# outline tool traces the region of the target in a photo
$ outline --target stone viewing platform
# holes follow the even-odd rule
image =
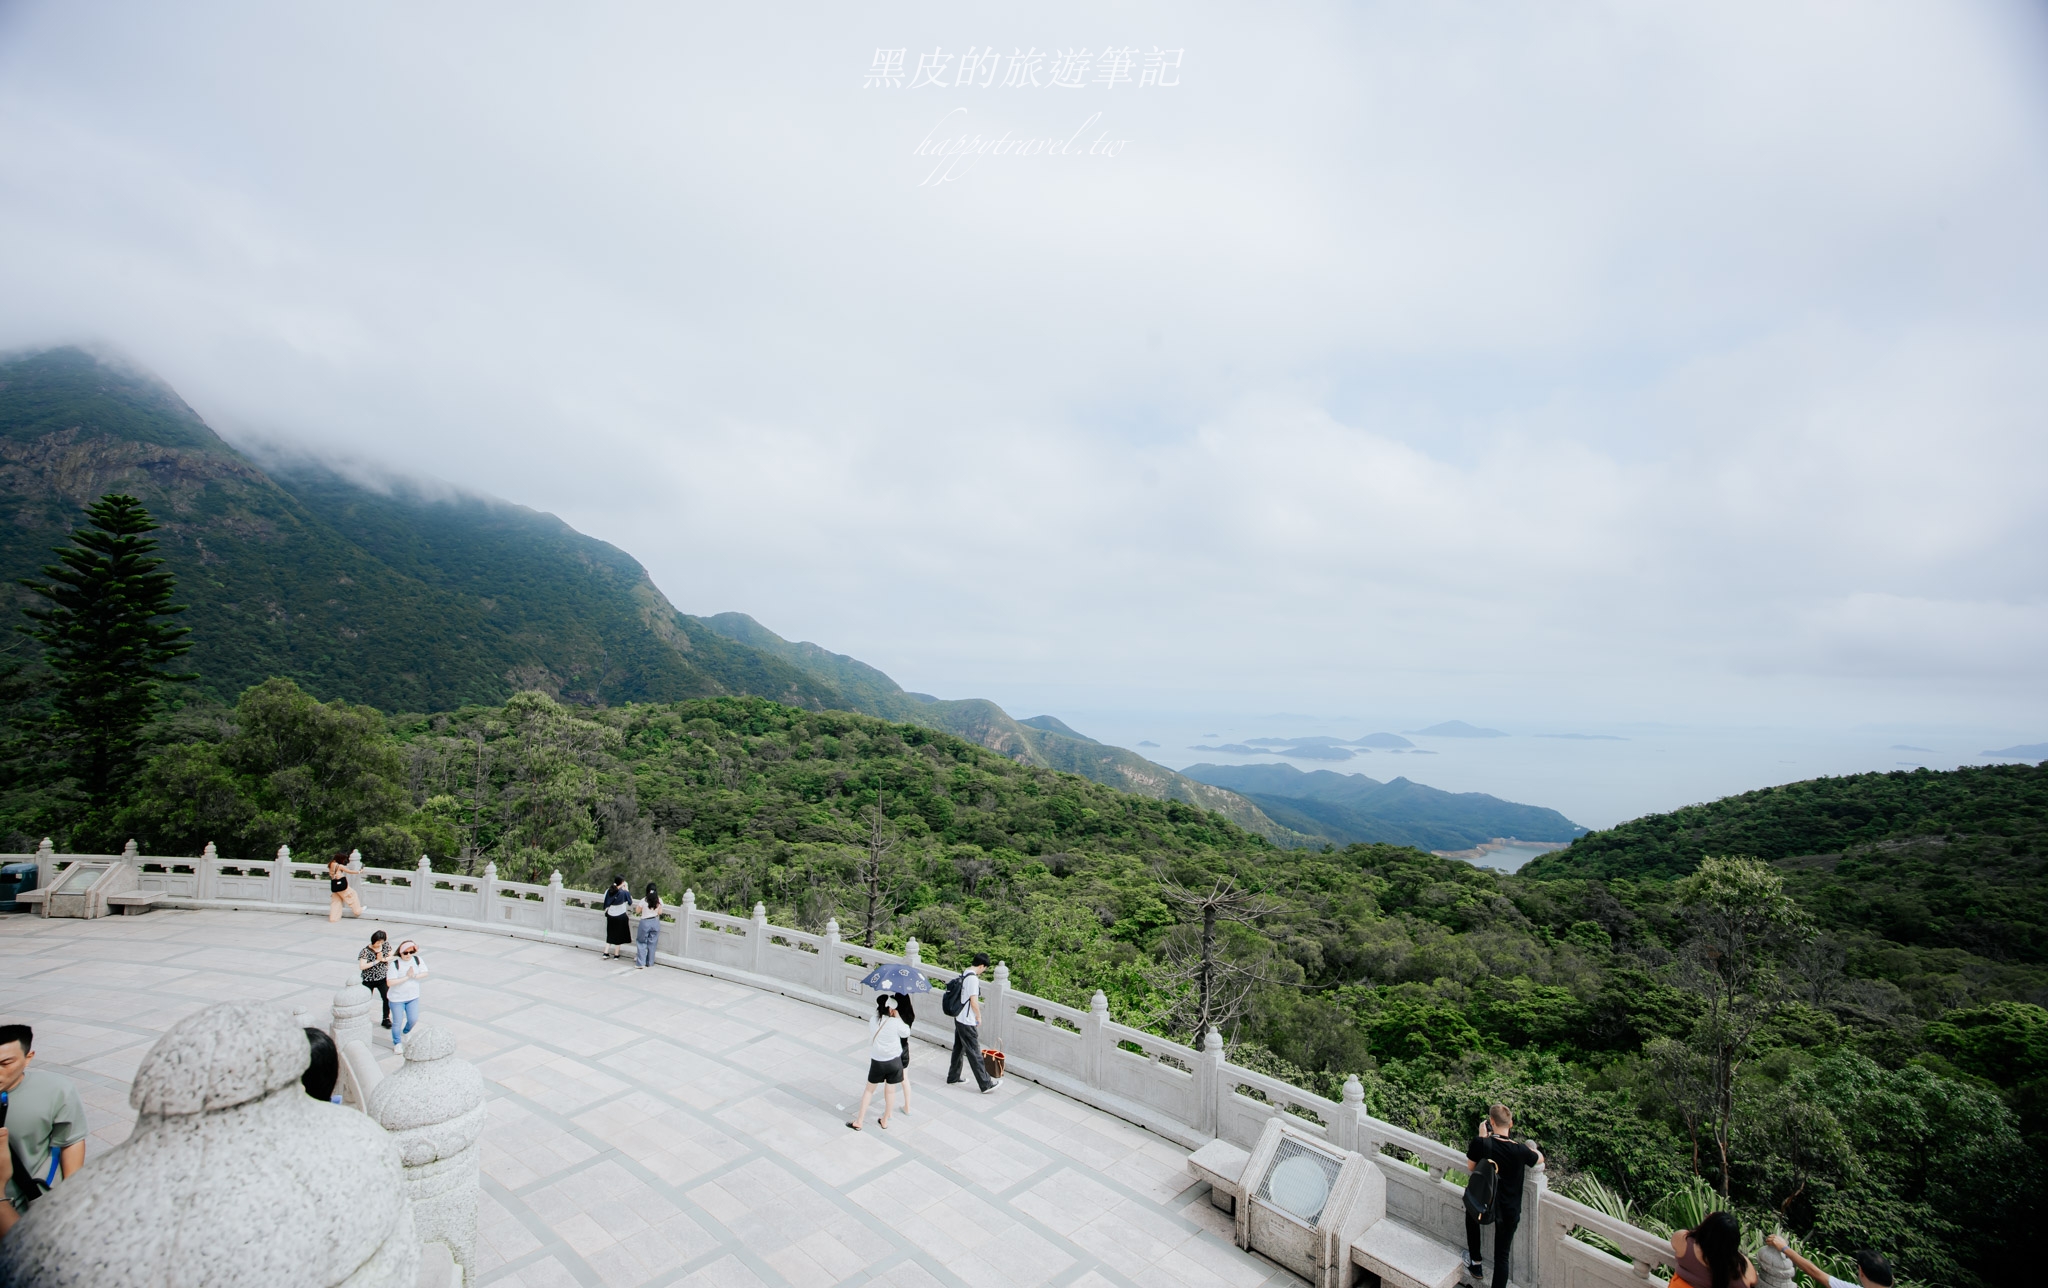
[[[855,1133],[843,1126],[862,1089],[872,997],[859,982],[875,965],[908,962],[941,988],[953,972],[921,961],[915,939],[901,957],[843,942],[835,922],[820,935],[698,909],[689,895],[663,916],[654,971],[599,955],[604,916],[596,893],[431,870],[358,868],[352,880],[369,915],[329,924],[325,866],[216,856],[61,855],[38,851],[35,915],[0,918],[0,952],[8,958],[7,1016],[36,1026],[40,1061],[82,1084],[91,1133],[86,1168],[130,1131],[129,1089],[154,1042],[182,1018],[222,1003],[260,1004],[336,1035],[351,1104],[364,1088],[372,1138],[402,1173],[422,1284],[625,1285],[937,1284],[961,1288],[1360,1286],[1450,1288],[1462,1278],[1464,1152],[1372,1117],[1354,1077],[1336,1102],[1229,1062],[1214,1030],[1199,1051],[1112,1021],[1101,991],[1084,1010],[1021,992],[999,963],[985,985],[982,1041],[1007,1051],[1009,1075],[992,1095],[942,1084],[951,1027],[935,993],[920,1000],[908,1116]],[[1552,1191],[1540,1166],[1530,1173],[1511,1264],[1519,1288],[1637,1288],[1672,1260],[1666,1241]],[[356,981],[355,952],[378,927],[418,942],[429,976],[403,1070]],[[59,1189],[9,1237],[74,1216]],[[1772,1252],[1759,1257],[1763,1288],[1790,1288],[1790,1262]]]
[[[423,985],[423,1017],[455,1035],[458,1053],[483,1071],[487,1092],[477,1283],[488,1285],[961,1285],[989,1287],[1296,1284],[1295,1276],[1231,1244],[1230,1218],[1209,1204],[1185,1167],[1187,1149],[1015,1077],[990,1096],[943,1085],[943,1053],[920,1046],[913,1054],[913,1113],[856,1134],[841,1125],[860,1092],[867,1032],[852,1016],[677,969],[639,972],[592,952],[470,931],[272,913],[165,910],[96,920],[0,916],[6,1015],[36,1027],[39,1065],[78,1081],[89,1115],[88,1170],[130,1131],[129,1084],[144,1053],[178,1019],[220,1001],[247,1000],[306,1010],[324,1028],[335,991],[372,928],[418,939],[432,972]],[[933,994],[919,1013],[918,1029],[950,1030]],[[372,1034],[387,1073],[400,1067],[381,1027]]]

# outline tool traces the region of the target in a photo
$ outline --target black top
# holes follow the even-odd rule
[[[1525,1170],[1539,1162],[1539,1154],[1528,1145],[1495,1136],[1491,1137],[1475,1137],[1468,1146],[1466,1157],[1471,1160],[1493,1159],[1498,1169],[1497,1208],[1502,1211],[1519,1213],[1523,1192]]]
[[[632,896],[628,890],[618,887],[612,887],[607,892],[603,901],[604,906],[608,909],[619,904],[632,902]]]

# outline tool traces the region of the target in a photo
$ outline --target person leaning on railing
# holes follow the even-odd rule
[[[1850,1254],[1857,1269],[1857,1280],[1854,1284],[1831,1275],[1793,1249],[1782,1235],[1774,1234],[1765,1237],[1765,1242],[1788,1257],[1796,1269],[1824,1288],[1894,1288],[1895,1273],[1886,1258],[1873,1250],[1858,1250]]]
[[[1531,1144],[1512,1141],[1513,1115],[1504,1105],[1494,1104],[1478,1125],[1477,1133],[1467,1149],[1468,1171],[1476,1172],[1481,1163],[1489,1162],[1497,1169],[1492,1222],[1495,1226],[1495,1265],[1492,1280],[1493,1288],[1508,1288],[1510,1248],[1519,1224],[1527,1168],[1544,1166],[1543,1154]],[[1476,1284],[1485,1282],[1480,1218],[1467,1207],[1466,1214],[1468,1253],[1464,1268]]]
[[[1758,1268],[1741,1252],[1739,1223],[1732,1213],[1724,1211],[1709,1212],[1699,1225],[1689,1230],[1679,1230],[1671,1236],[1670,1245],[1675,1255],[1673,1285],[1683,1284],[1695,1288],[1754,1288],[1758,1278]]]

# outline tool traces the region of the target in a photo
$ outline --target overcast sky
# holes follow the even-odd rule
[[[0,3],[0,347],[98,341],[159,372],[231,440],[284,439],[543,508],[634,553],[684,611],[735,610],[881,666],[910,688],[1037,709],[1373,712],[1482,721],[1944,720],[2048,725],[2048,34],[2039,5],[1984,3],[1095,3],[361,3],[346,5]],[[978,133],[1015,151],[939,166],[919,144]],[[880,50],[907,50],[899,85],[864,84]],[[964,54],[995,48],[990,85],[957,85]]]

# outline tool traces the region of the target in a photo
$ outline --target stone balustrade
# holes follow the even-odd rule
[[[1386,1213],[1443,1242],[1464,1245],[1462,1187],[1447,1176],[1465,1171],[1463,1152],[1371,1116],[1354,1078],[1337,1102],[1227,1061],[1220,1036],[1211,1031],[1201,1050],[1114,1021],[1099,990],[1083,1010],[1016,990],[999,964],[983,990],[983,1043],[1005,1050],[1008,1071],[1194,1149],[1218,1138],[1248,1150],[1276,1114],[1297,1130],[1376,1160],[1386,1178]],[[760,903],[747,918],[703,911],[689,892],[663,913],[657,963],[738,982],[865,1017],[872,1007],[859,981],[876,965],[905,961],[919,965],[939,988],[957,972],[923,962],[914,938],[901,957],[844,941],[835,920],[821,935],[772,925]],[[433,871],[424,856],[415,869],[366,868],[352,878],[366,910],[387,921],[488,931],[577,947],[603,944],[602,894],[565,888],[557,872],[545,886],[500,880],[493,865],[476,877]],[[1540,1170],[1533,1174],[1513,1257],[1515,1282],[1525,1288],[1631,1288],[1664,1283],[1654,1272],[1672,1259],[1666,1240],[1550,1191]],[[126,855],[137,868],[140,890],[164,892],[163,906],[325,913],[329,903],[324,864],[297,863],[286,846],[270,861],[223,860],[210,843],[198,858]],[[123,856],[56,855],[46,842],[36,855],[41,887],[72,862],[122,861]],[[1627,1262],[1572,1236],[1583,1229],[1623,1249]],[[921,1024],[916,1039],[947,1048],[952,1034]],[[343,1046],[341,1007],[349,1000],[337,994],[336,1045]],[[357,1096],[344,1055],[344,1095]],[[380,1092],[365,1091],[372,1113]],[[351,1013],[351,1030],[368,1027]]]

